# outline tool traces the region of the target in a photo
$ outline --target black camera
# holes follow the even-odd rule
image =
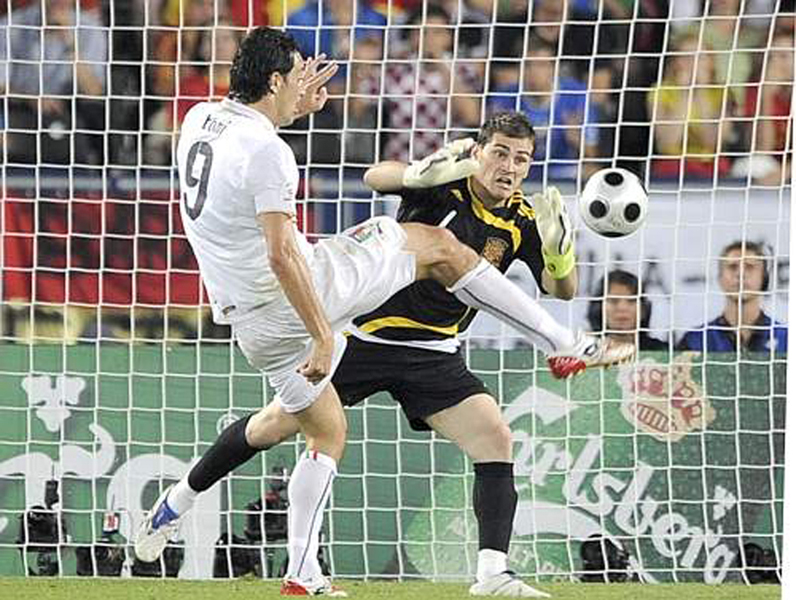
[[[119,513],[110,511],[105,513],[103,518],[102,533],[96,543],[90,546],[81,546],[76,548],[76,573],[80,576],[91,576],[96,575],[108,577],[119,577],[126,558],[126,548],[118,538],[120,518]]]
[[[738,555],[734,566],[743,570],[743,575],[749,584],[779,584],[781,581],[781,569],[778,563],[776,554],[772,549],[768,548],[764,549],[756,543],[748,542],[743,545],[741,552]]]
[[[288,502],[287,498],[288,478],[285,468],[275,467],[271,473],[269,486],[263,498],[259,498],[249,503],[246,508],[246,522],[244,534],[248,540],[254,543],[265,543],[283,541],[287,540],[287,518]]]
[[[288,557],[281,558],[280,549],[284,552],[284,544],[273,545],[288,540],[288,521],[287,517],[288,505],[287,495],[288,481],[287,470],[282,467],[275,467],[271,472],[269,485],[263,498],[259,498],[247,504],[243,539],[233,534],[231,545],[229,533],[223,533],[216,543],[213,576],[217,578],[237,577],[250,574],[262,577],[284,576],[288,566]],[[329,576],[330,570],[325,548],[322,543],[319,548],[318,557],[323,574]],[[261,560],[261,549],[265,556],[265,565]],[[280,563],[276,562],[280,553]]]
[[[27,571],[29,576],[54,576],[59,574],[59,550],[61,542],[67,540],[67,532],[63,517],[59,520],[59,511],[52,508],[60,502],[58,491],[58,481],[49,479],[46,483],[45,492],[45,505],[36,505],[29,508],[21,517],[17,542],[23,563],[27,565]]]
[[[81,546],[76,548],[76,557],[77,561],[76,572],[77,576],[90,576],[119,577],[126,557],[125,547],[120,545],[112,537],[101,536],[93,546]]]
[[[251,541],[233,534],[231,545],[228,533],[223,533],[216,543],[216,547],[213,566],[213,578],[221,578],[240,577],[248,575],[253,575],[257,577],[262,577],[262,566],[259,547],[252,546]]]
[[[580,580],[584,582],[624,582],[629,580],[629,553],[617,543],[599,534],[594,534],[581,544],[580,551],[584,572],[580,576]]]

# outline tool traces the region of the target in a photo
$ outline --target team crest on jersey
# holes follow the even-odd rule
[[[705,394],[704,389],[692,376],[692,361],[699,353],[687,352],[676,356],[670,365],[657,363],[650,359],[642,361],[636,366],[622,367],[618,381],[623,393],[622,414],[629,423],[660,441],[677,442],[690,432],[707,428],[716,417],[716,413]]]
[[[373,237],[382,233],[380,223],[376,222],[369,222],[354,228],[347,232],[345,235],[360,243],[364,243]]]
[[[487,240],[481,255],[490,263],[497,268],[501,263],[505,253],[509,246],[507,242],[499,238],[489,237]]]

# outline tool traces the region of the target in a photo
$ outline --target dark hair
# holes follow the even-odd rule
[[[257,27],[248,33],[240,43],[231,67],[229,97],[246,104],[257,102],[264,96],[271,93],[270,80],[273,73],[279,73],[285,77],[294,67],[294,53],[300,52],[297,43],[289,33],[267,27]]]
[[[449,12],[440,6],[428,5],[424,7],[421,5],[409,15],[405,22],[406,25],[425,25],[430,18],[437,17],[443,19],[450,24],[452,20]]]
[[[509,137],[522,139],[527,138],[531,139],[532,143],[535,143],[535,131],[529,119],[523,113],[515,111],[497,112],[491,116],[485,121],[480,130],[477,141],[480,146],[484,146],[490,142],[495,133],[500,133]]]
[[[616,284],[622,285],[630,289],[633,297],[639,296],[640,312],[638,324],[639,329],[648,329],[650,324],[652,307],[650,302],[642,293],[638,277],[624,270],[615,269],[600,281],[594,292],[594,298],[589,304],[587,316],[592,331],[598,332],[603,330],[603,302],[611,285]]]
[[[762,282],[760,291],[768,291],[770,284],[770,267],[769,262],[771,258],[764,244],[756,242],[740,240],[735,240],[723,248],[720,255],[719,269],[723,269],[723,263],[721,259],[726,258],[730,252],[739,251],[745,256],[756,257],[763,261],[764,269]]]

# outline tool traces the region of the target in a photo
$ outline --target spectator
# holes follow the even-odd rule
[[[151,115],[148,128],[151,132],[145,139],[145,150],[149,163],[160,164],[170,164],[171,158],[172,135],[179,127],[189,109],[195,104],[212,98],[220,99],[226,96],[229,88],[229,74],[232,60],[235,54],[240,36],[240,31],[232,28],[229,23],[223,22],[213,30],[215,35],[203,39],[203,48],[200,49],[201,55],[207,57],[208,65],[204,68],[194,67],[184,71],[178,85],[178,97],[176,101],[176,116],[174,101],[162,102],[159,108]]]
[[[218,25],[230,25],[227,16],[227,4],[225,0],[198,0],[190,3],[179,0],[164,0],[155,20],[166,27],[147,29],[149,53],[146,74],[146,91],[144,111],[146,135],[144,141],[144,163],[151,165],[171,165],[172,135],[175,123],[173,112],[175,106],[174,97],[180,93],[186,82],[191,82],[189,92],[194,93],[201,78],[206,76],[208,67],[213,60],[213,33]]]
[[[717,170],[719,175],[726,175],[730,167],[728,159],[718,157],[723,145],[735,138],[731,120],[724,118],[727,89],[720,86],[716,76],[713,52],[698,52],[698,37],[691,33],[686,33],[676,37],[672,44],[673,54],[667,58],[661,84],[650,91],[647,98],[648,112],[653,124],[653,136],[656,156],[678,157],[676,161],[660,160],[653,163],[653,174],[664,177],[679,176],[681,157],[685,156],[685,166],[686,174],[709,177]]]
[[[457,58],[484,58],[489,55],[490,31],[492,29],[493,15],[496,9],[494,0],[466,0],[461,3],[461,11],[459,11],[459,0],[447,0],[447,10],[452,15],[459,15],[454,21],[461,24],[456,28],[457,42]]]
[[[588,92],[588,105],[599,133],[597,150],[594,154],[595,158],[603,159],[601,167],[608,167],[616,154],[615,144],[618,125],[618,116],[620,101],[620,95],[623,84],[617,72],[607,59],[599,59],[595,61]]]
[[[599,119],[598,107],[587,101],[587,86],[576,79],[559,74],[556,86],[556,59],[550,49],[541,44],[529,48],[522,75],[523,83],[523,95],[517,96],[519,73],[514,69],[514,77],[501,75],[501,80],[493,80],[486,110],[489,114],[506,110],[521,110],[529,117],[537,133],[537,138],[534,162],[547,160],[548,174],[554,178],[575,178],[580,158],[593,158],[599,156],[599,130],[595,125]],[[594,163],[585,163],[585,177],[594,170]],[[539,176],[539,170],[532,169],[532,176]]]
[[[365,62],[369,53],[377,51],[378,40],[371,36],[358,43],[354,55],[356,61],[352,63],[350,81],[353,92],[347,95],[348,69],[340,69],[327,85],[330,97],[325,107],[314,116],[310,147],[310,163],[313,167],[313,174],[337,180],[339,176],[339,163],[343,162],[346,167],[353,166],[367,167],[376,160],[376,132],[378,121],[378,89],[373,89],[379,78],[379,70],[374,62]],[[358,172],[357,179],[361,180],[362,172]],[[360,87],[356,85],[363,82],[368,82]]]
[[[160,15],[162,23],[173,28],[179,28],[180,41],[178,61],[188,63],[205,60],[207,57],[202,51],[207,39],[218,21],[227,18],[227,0],[191,0],[187,3],[183,0],[164,0]],[[176,42],[176,31],[172,29],[173,38]],[[176,54],[177,48],[173,48]]]
[[[324,53],[332,59],[345,61],[350,60],[354,38],[358,41],[369,36],[383,38],[387,20],[382,14],[372,9],[366,0],[347,0],[318,0],[308,2],[306,6],[289,15],[287,20],[288,30],[296,40],[304,57]],[[352,25],[356,27],[352,38]]]
[[[725,296],[725,308],[720,316],[695,330],[687,332],[678,344],[678,349],[714,352],[734,352],[740,350],[774,352],[787,352],[787,328],[770,317],[763,311],[762,302],[765,292],[769,291],[771,284],[771,265],[762,244],[739,240],[728,245],[722,250],[719,261],[719,284]]]
[[[791,113],[791,102],[793,87],[794,65],[794,39],[793,30],[782,30],[774,36],[771,47],[766,54],[765,71],[760,85],[747,87],[745,102],[741,112],[744,117],[751,120],[747,125],[752,155],[737,160],[733,168],[733,176],[740,177],[751,176],[755,183],[777,186],[790,179],[789,161],[786,157],[791,149],[788,145],[788,132]],[[762,98],[759,106],[757,98]]]
[[[731,98],[734,104],[741,105],[744,101],[745,89],[742,85],[749,81],[752,72],[755,55],[763,48],[766,35],[765,29],[755,25],[755,19],[740,18],[741,0],[710,0],[708,7],[708,17],[703,20],[701,36],[703,50],[711,51],[714,58],[715,82],[730,86]],[[698,29],[695,25],[691,30],[698,36]]]
[[[497,9],[495,0],[435,0],[434,7],[444,10],[456,25],[455,32],[457,53],[455,58],[486,58],[489,54],[490,39],[498,39],[497,29],[494,36],[489,34],[493,29],[494,14]],[[373,5],[380,13],[391,15],[391,25],[387,36],[395,38],[395,32],[401,29],[395,27],[394,23],[405,23],[410,16],[423,9],[423,4],[428,4],[427,0],[374,0]],[[393,46],[402,44],[400,39],[392,39]],[[498,15],[498,21],[502,20]]]
[[[11,162],[35,162],[64,164],[77,163],[100,164],[104,161],[103,140],[105,109],[104,101],[98,99],[105,95],[108,35],[97,12],[76,8],[76,0],[52,0],[42,3],[36,2],[11,14],[12,27],[8,27],[8,19],[0,20],[0,93],[8,98],[6,128],[28,130],[32,133],[8,132],[6,137],[8,157]],[[41,154],[37,152],[35,133],[40,127],[41,120]],[[74,145],[69,138],[76,129],[97,131],[95,135],[85,133],[75,134]],[[38,96],[39,101],[28,99]]]
[[[452,60],[453,42],[453,29],[449,14],[437,6],[430,5],[412,14],[407,23],[411,28],[400,60],[394,60],[387,64],[383,89],[388,132],[383,154],[384,159],[406,161],[426,156],[441,147],[445,141],[445,132],[451,129],[473,130],[479,127],[481,114],[480,95],[483,90],[483,77],[476,62],[456,63]]]
[[[352,92],[347,99],[347,121],[345,139],[344,159],[346,163],[357,163],[363,166],[374,164],[377,160],[376,131],[378,124],[378,101],[380,93],[381,62],[383,55],[383,47],[381,37],[369,36],[356,44],[351,69],[351,82]]]
[[[230,69],[241,35],[241,31],[231,27],[229,23],[221,23],[214,28],[214,36],[204,38],[200,55],[206,58],[209,64],[207,68],[190,70],[185,77],[181,77],[178,90],[177,113],[178,123],[182,123],[186,113],[194,104],[212,98],[220,99],[226,96],[229,89]]]
[[[646,169],[650,151],[650,129],[646,98],[648,89],[659,80],[660,58],[663,49],[670,9],[668,0],[639,0],[632,13],[631,38],[632,42],[620,86],[616,86],[621,90],[621,113],[618,149],[621,159],[617,165],[639,173]]]
[[[618,19],[630,19],[631,12],[619,2],[612,0],[602,0],[603,12],[600,16],[592,2],[578,2],[562,0],[535,0],[533,4],[532,23],[529,29],[529,38],[534,40],[534,45],[545,45],[562,60],[561,70],[571,77],[586,81],[592,67],[590,58],[596,54],[602,57],[613,54],[627,55],[629,28],[627,24],[612,22]],[[523,39],[515,38],[515,51],[510,54],[517,57],[517,49],[521,52],[524,47]],[[516,5],[516,14],[521,17],[521,3],[515,0],[511,3]]]
[[[651,303],[644,295],[637,277],[626,271],[617,269],[612,271],[600,282],[588,309],[588,321],[593,332],[603,334],[621,341],[635,342],[639,350],[661,351],[669,348],[668,342],[652,337],[649,332],[652,308]]]

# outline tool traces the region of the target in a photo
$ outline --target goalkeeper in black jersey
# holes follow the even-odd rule
[[[435,281],[420,280],[395,294],[375,311],[355,319],[344,357],[332,380],[344,404],[353,405],[378,392],[387,390],[400,404],[414,429],[431,429],[457,444],[474,463],[475,477],[473,500],[479,531],[477,581],[470,590],[473,595],[548,596],[521,581],[508,570],[507,557],[517,499],[513,478],[512,435],[493,396],[467,366],[457,336],[466,330],[476,314]],[[572,299],[578,287],[571,224],[557,189],[551,187],[528,202],[520,188],[528,174],[534,150],[534,130],[523,113],[498,113],[483,124],[477,141],[459,140],[412,166],[386,160],[369,169],[364,180],[374,191],[401,195],[398,221],[426,223],[445,227],[504,273],[515,259],[527,264],[541,290],[561,299]]]

